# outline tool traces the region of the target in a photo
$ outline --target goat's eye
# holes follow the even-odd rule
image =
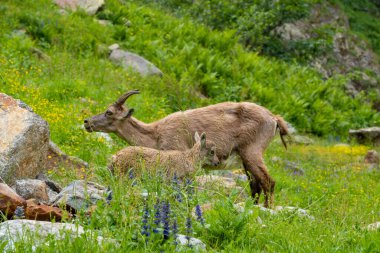
[[[213,151],[212,149],[210,152],[211,155],[214,155],[215,153],[214,149]]]
[[[110,111],[106,111],[105,115],[107,116],[111,116],[113,113]]]

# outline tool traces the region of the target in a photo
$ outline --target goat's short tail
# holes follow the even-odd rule
[[[280,135],[282,143],[287,150],[287,145],[284,139],[284,136],[289,135],[289,133],[287,125],[285,121],[281,116],[277,115],[274,116],[277,123],[277,127],[279,130]]]

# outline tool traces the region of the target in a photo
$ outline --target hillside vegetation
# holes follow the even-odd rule
[[[372,147],[362,146],[332,146],[336,140],[346,141],[349,129],[378,125],[380,121],[380,114],[372,109],[371,99],[363,92],[353,98],[344,92],[348,76],[337,75],[327,79],[292,55],[281,57],[275,52],[284,52],[273,43],[271,31],[280,24],[306,17],[316,0],[260,1],[224,1],[138,1],[106,0],[105,6],[93,17],[81,11],[63,13],[51,0],[2,0],[0,6],[0,91],[23,101],[29,105],[49,123],[52,140],[66,152],[89,162],[91,168],[78,172],[70,168],[48,171],[50,176],[64,185],[75,179],[85,178],[111,187],[115,195],[110,205],[100,203],[91,218],[82,213],[73,221],[103,236],[116,239],[118,243],[107,243],[100,247],[94,238],[80,237],[72,241],[68,239],[59,241],[49,238],[48,243],[38,247],[37,252],[141,252],[174,251],[177,245],[162,239],[161,234],[143,235],[141,231],[145,225],[154,223],[154,206],[157,200],[171,202],[171,219],[177,221],[179,232],[199,238],[206,243],[209,252],[380,252],[379,232],[367,232],[363,226],[380,220],[380,174],[378,169],[371,171],[363,163],[363,156]],[[277,182],[275,191],[276,205],[290,205],[307,209],[316,219],[311,220],[289,213],[271,216],[258,210],[251,212],[237,212],[232,205],[244,200],[248,211],[254,204],[243,196],[250,191],[247,182],[238,182],[244,191],[232,191],[222,188],[193,193],[193,185],[184,183],[173,187],[173,183],[166,184],[158,177],[147,174],[138,179],[111,175],[106,166],[111,155],[127,144],[112,134],[109,140],[103,135],[86,132],[83,127],[83,119],[102,112],[124,92],[133,89],[139,89],[142,93],[128,99],[127,104],[135,109],[135,117],[146,122],[157,120],[173,112],[228,101],[250,101],[261,105],[282,116],[300,132],[320,138],[314,146],[293,146],[286,152],[277,139],[272,143],[265,157],[272,176]],[[145,77],[112,64],[108,59],[108,46],[114,43],[151,61],[164,73],[163,77]],[[370,25],[379,23],[378,13],[361,15],[353,1],[336,1],[342,4],[353,21],[353,32],[358,33],[379,53],[378,27],[369,30]],[[216,208],[204,214],[205,224],[191,218],[193,206],[213,200]],[[293,161],[305,172],[305,176],[296,176],[287,169],[286,161]],[[17,245],[17,252],[31,252],[33,243],[32,237]],[[314,54],[318,44],[306,44],[305,54]],[[140,192],[149,192],[149,198],[143,199]],[[177,202],[177,193],[183,197],[184,202]],[[111,21],[106,25],[99,23],[99,19]],[[260,215],[264,223],[255,222]]]

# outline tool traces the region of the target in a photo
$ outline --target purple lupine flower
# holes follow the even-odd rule
[[[178,243],[176,239],[177,237],[178,232],[178,228],[177,219],[174,219],[173,221],[172,228],[172,232],[174,240],[174,245],[177,245]]]
[[[21,206],[17,206],[14,212],[14,218],[17,219],[23,219],[25,216],[24,208]]]
[[[106,203],[109,204],[110,204],[110,203],[113,198],[113,191],[109,188],[111,187],[108,187],[107,192],[108,196],[107,194],[106,201]]]
[[[196,215],[197,217],[197,221],[199,221],[203,226],[204,224],[204,220],[201,208],[199,205],[200,204],[197,204],[195,210]]]
[[[163,230],[164,240],[166,240],[169,238],[170,234],[170,226],[169,222],[170,212],[170,204],[167,200],[166,202],[163,202],[162,206],[161,221],[163,225]]]
[[[160,225],[161,221],[161,215],[160,204],[161,204],[159,199],[157,199],[156,204],[154,206],[155,213],[154,220],[155,228],[153,230],[154,233],[159,233],[158,229]]]
[[[172,182],[173,190],[177,192],[176,193],[175,197],[178,202],[182,202],[182,196],[180,187],[180,183],[178,178],[175,172],[173,178]]]
[[[134,180],[132,182],[132,186],[135,186],[137,183],[135,179],[134,181],[135,177],[135,176],[131,168],[128,172],[128,176],[130,180]]]
[[[194,194],[194,188],[192,180],[190,178],[186,178],[186,189],[189,200],[190,199],[191,201]]]
[[[146,235],[144,236],[148,237],[150,236],[150,225],[148,224],[149,214],[149,210],[147,202],[145,202],[144,210],[143,214],[143,218],[142,223],[143,223],[142,230],[142,235]],[[148,241],[148,239],[145,240]]]
[[[134,179],[135,177],[133,171],[130,169],[128,173],[129,179]]]
[[[186,238],[188,241],[187,247],[188,245],[188,247],[192,247],[192,245],[190,243],[190,238],[192,234],[192,222],[190,217],[187,217],[186,222]]]

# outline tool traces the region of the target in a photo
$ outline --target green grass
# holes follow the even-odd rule
[[[364,96],[353,99],[343,93],[345,77],[339,76],[322,82],[319,74],[308,68],[247,52],[239,43],[234,30],[216,31],[186,18],[178,18],[153,7],[136,2],[109,0],[98,18],[110,19],[114,25],[102,26],[93,18],[80,12],[61,15],[50,0],[33,1],[3,1],[0,11],[0,91],[26,102],[50,124],[51,138],[68,154],[77,156],[89,162],[91,167],[85,173],[87,178],[112,188],[115,196],[110,205],[100,204],[91,218],[81,215],[74,221],[103,236],[116,239],[120,245],[108,244],[99,247],[94,239],[79,238],[74,241],[49,239],[49,245],[40,245],[39,252],[101,252],[112,250],[116,252],[173,250],[172,241],[162,244],[162,237],[151,238],[147,245],[141,232],[144,203],[139,193],[145,189],[150,193],[147,203],[151,210],[157,199],[170,201],[177,218],[180,233],[186,233],[185,221],[195,205],[212,201],[216,203],[213,210],[205,213],[206,227],[201,226],[193,219],[193,235],[206,243],[209,252],[380,252],[380,233],[361,230],[364,225],[380,220],[380,205],[379,170],[370,171],[361,163],[367,147],[355,146],[351,149],[338,149],[322,142],[309,147],[293,146],[286,152],[277,140],[273,142],[266,154],[267,165],[276,182],[276,205],[290,205],[308,209],[316,220],[312,221],[289,214],[270,217],[264,213],[237,213],[231,205],[244,200],[251,209],[251,200],[243,198],[236,192],[229,193],[224,189],[213,189],[196,193],[191,201],[177,202],[171,184],[164,184],[156,177],[144,176],[134,187],[128,177],[116,177],[109,174],[106,167],[109,156],[127,144],[113,135],[111,145],[101,136],[84,131],[81,124],[85,118],[101,112],[121,94],[130,89],[140,89],[142,93],[128,99],[128,106],[135,108],[135,117],[150,123],[175,111],[193,108],[228,100],[256,102],[283,116],[302,132],[317,134],[323,138],[339,136],[345,140],[348,129],[377,124],[380,118],[365,102]],[[160,68],[165,74],[163,78],[141,77],[111,64],[107,59],[107,46],[116,42],[125,48],[144,56]],[[55,179],[64,185],[81,177],[70,167],[48,172]],[[296,162],[305,170],[305,176],[292,176],[281,161],[275,162],[273,157]],[[49,56],[50,60],[39,59],[29,51],[30,47],[37,47]],[[17,246],[20,253],[30,251],[32,243],[27,241]],[[265,227],[255,221],[258,215],[262,218]],[[247,194],[248,185],[241,183]],[[182,189],[182,194],[186,200],[186,189]],[[129,21],[130,26],[123,25]]]

